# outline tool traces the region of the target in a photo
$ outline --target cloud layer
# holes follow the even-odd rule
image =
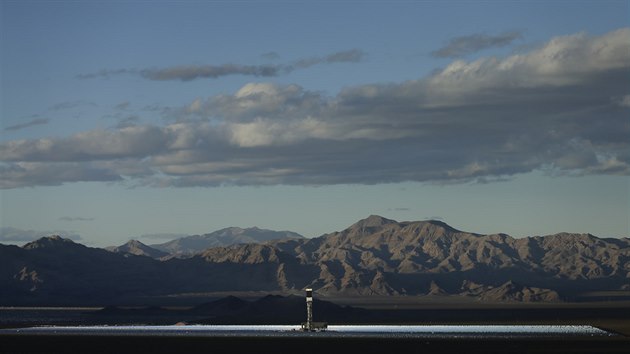
[[[299,86],[267,83],[249,83],[233,94],[197,99],[181,109],[190,119],[164,126],[129,126],[112,130],[91,130],[67,137],[9,141],[0,145],[0,188],[58,184],[77,181],[124,181],[133,185],[170,186],[266,185],[276,184],[313,185],[353,183],[368,184],[414,181],[445,183],[500,180],[516,174],[544,170],[557,174],[630,174],[630,137],[628,72],[630,68],[630,29],[626,28],[595,37],[581,34],[557,37],[530,52],[502,58],[483,58],[473,61],[457,60],[429,77],[397,83],[365,85],[348,88],[332,98]],[[356,57],[349,53],[340,57],[321,57],[320,61],[349,60]]]
[[[229,63],[220,65],[187,65],[164,68],[132,69],[118,69],[114,70],[104,69],[98,72],[76,75],[80,79],[88,79],[101,77],[106,78],[122,74],[136,74],[148,80],[161,81],[169,81],[173,80],[186,81],[191,81],[197,79],[214,79],[225,76],[234,75],[239,75],[259,77],[273,77],[288,73],[300,69],[305,69],[316,65],[349,62],[358,62],[362,60],[365,55],[365,53],[357,49],[353,49],[334,53],[323,57],[315,57],[299,59],[292,63],[280,65],[265,64],[263,65],[242,65]]]
[[[93,218],[79,217],[75,217],[63,216],[65,217],[61,217],[57,220],[70,222],[79,221],[92,221],[95,219]]]
[[[5,128],[4,130],[7,131],[15,131],[38,125],[45,125],[49,123],[49,119],[35,119],[21,124],[19,124],[10,126]]]
[[[432,56],[446,58],[454,58],[461,57],[493,47],[504,47],[521,38],[522,34],[516,31],[512,31],[493,36],[482,34],[476,34],[458,37],[451,39],[448,44],[432,53]]]

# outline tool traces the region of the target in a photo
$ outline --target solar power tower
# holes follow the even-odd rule
[[[313,315],[312,311],[313,301],[313,292],[312,288],[307,288],[306,291],[307,316],[306,328],[304,328],[308,331],[312,331],[314,329],[313,326]]]
[[[301,327],[302,331],[315,332],[325,331],[327,328],[327,322],[313,322],[313,291],[311,288],[307,288],[306,291],[307,318],[307,322],[302,322]]]

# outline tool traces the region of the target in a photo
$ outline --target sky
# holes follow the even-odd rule
[[[520,237],[568,232],[591,233],[602,238],[630,236],[630,0],[575,1],[159,1],[0,1],[0,242],[17,244],[55,233],[94,247],[117,245],[134,238],[151,245],[184,235],[201,234],[232,226],[290,230],[311,238],[342,229],[373,213],[400,221],[439,219],[463,231],[488,234],[501,232]]]

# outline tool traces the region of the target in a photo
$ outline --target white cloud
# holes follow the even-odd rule
[[[5,161],[67,161],[92,160],[133,157],[143,157],[158,152],[164,148],[164,133],[161,128],[150,126],[130,126],[114,130],[106,130],[102,129],[80,132],[68,138],[61,139],[45,138],[33,140],[18,140],[0,144],[0,160]]]
[[[276,122],[269,120],[258,119],[252,122],[244,123],[237,123],[229,124],[227,128],[230,135],[230,142],[240,147],[253,147],[271,145],[288,145],[296,142],[314,138],[319,138],[323,139],[332,138],[330,130],[325,123],[312,118],[301,119],[288,122]]]
[[[123,180],[116,170],[98,168],[89,162],[66,162],[60,163],[38,162],[20,162],[16,163],[0,163],[0,189],[7,189],[25,187],[40,185],[47,185],[52,186],[70,182],[90,181],[109,182],[119,181]]]
[[[476,96],[475,90],[529,88],[533,89],[548,86],[565,86],[578,84],[592,80],[594,75],[627,68],[630,60],[630,29],[625,28],[597,37],[589,37],[585,33],[554,38],[543,46],[529,53],[510,56],[504,59],[498,59],[493,57],[483,58],[470,62],[459,60],[452,63],[428,81],[429,87],[425,88],[429,92],[436,92],[447,95],[447,100],[455,95]]]
[[[198,113],[201,111],[202,105],[202,100],[198,98],[197,98],[186,108],[186,112],[189,113]]]

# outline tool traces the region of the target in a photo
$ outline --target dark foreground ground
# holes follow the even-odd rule
[[[196,334],[179,335],[173,334],[156,336],[140,335],[82,335],[0,334],[0,353],[253,353],[316,353],[320,354],[339,353],[377,353],[381,354],[416,353],[623,353],[630,353],[630,302],[616,302],[540,304],[492,304],[423,300],[419,302],[412,298],[329,299],[315,303],[315,319],[335,324],[542,324],[565,325],[592,325],[617,335],[608,337],[596,336],[511,336],[477,337],[457,336],[437,337],[337,336],[326,333],[258,336],[238,335],[219,335],[207,336]],[[206,324],[298,324],[305,318],[304,298],[278,297],[271,296],[245,302],[233,297],[220,299],[191,308],[156,307],[141,309],[110,308],[102,309],[63,311],[63,317],[52,316],[49,310],[36,313],[56,325],[105,325],[136,324],[171,325],[180,322]],[[0,328],[13,328],[37,325],[40,317],[24,318],[17,322],[7,320],[8,314],[16,312],[0,310]]]
[[[323,336],[316,333],[311,335],[255,337],[239,336],[214,336],[210,337],[196,336],[17,336],[0,336],[0,352],[5,353],[275,353],[376,353],[380,354],[399,353],[578,353],[630,353],[630,340],[626,337],[605,338],[573,337],[533,338],[429,338],[413,338],[345,337]]]

